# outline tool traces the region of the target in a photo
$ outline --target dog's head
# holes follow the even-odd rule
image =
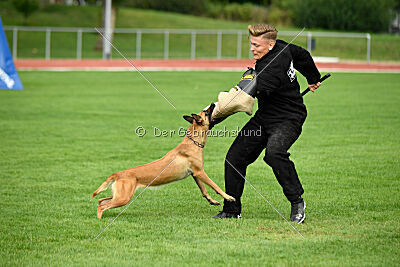
[[[191,116],[185,115],[183,117],[184,119],[192,124],[195,122],[196,124],[201,126],[205,126],[209,127],[212,113],[215,107],[215,105],[213,102],[212,104],[208,106],[205,110],[202,111],[198,114],[191,114]]]

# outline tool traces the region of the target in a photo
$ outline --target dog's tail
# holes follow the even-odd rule
[[[97,190],[93,192],[92,197],[92,198],[98,194],[106,190],[114,181],[117,177],[117,176],[118,175],[114,174],[110,176],[99,186],[99,188]]]

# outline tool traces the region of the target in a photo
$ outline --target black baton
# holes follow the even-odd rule
[[[326,79],[330,77],[331,75],[332,74],[328,73],[322,77],[318,82],[322,82],[321,83]],[[308,88],[302,92],[301,95],[303,96],[309,92],[311,90]]]

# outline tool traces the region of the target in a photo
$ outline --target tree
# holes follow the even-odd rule
[[[294,20],[294,24],[299,27],[320,28],[338,30],[363,31],[382,32],[387,31],[392,19],[391,10],[395,5],[395,1],[391,0],[350,0],[332,0],[328,1],[324,0],[295,0],[295,4],[293,6]]]
[[[26,24],[26,21],[29,16],[37,10],[39,9],[39,4],[37,0],[13,0],[13,4],[16,9],[23,14],[24,18],[24,24]]]

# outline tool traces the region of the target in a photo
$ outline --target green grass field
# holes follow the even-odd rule
[[[145,74],[175,103],[176,111],[135,72],[19,72],[25,91],[0,91],[0,163],[2,204],[0,208],[0,253],[2,265],[195,265],[208,266],[247,265],[256,266],[297,265],[381,265],[394,266],[399,264],[400,210],[400,169],[398,152],[400,148],[399,74],[354,74],[334,73],[318,92],[304,97],[309,113],[300,138],[290,150],[305,189],[304,197],[307,203],[307,220],[296,228],[304,235],[304,240],[247,184],[243,196],[243,220],[217,220],[210,218],[222,208],[208,205],[191,177],[160,188],[145,191],[98,239],[93,239],[123,208],[106,211],[101,221],[96,218],[97,199],[90,199],[91,193],[112,173],[158,159],[178,144],[181,139],[177,134],[167,137],[156,137],[153,129],[176,130],[189,125],[181,115],[198,112],[217,97],[218,91],[228,89],[241,77],[239,72],[149,72]],[[279,210],[288,218],[290,208],[271,170],[260,157],[248,170],[247,179]],[[212,137],[205,146],[205,170],[217,184],[224,188],[223,167],[224,157],[234,137]],[[214,128],[233,130],[245,124],[249,117],[238,113]],[[137,126],[147,128],[147,135],[141,138],[134,133]],[[208,188],[211,196],[218,201],[223,200]],[[300,79],[303,88],[306,80]],[[108,190],[101,197],[110,195]]]
[[[147,28],[170,29],[233,29],[246,30],[248,23],[229,21],[158,11],[127,8],[120,7],[117,12],[116,23],[116,28]],[[76,27],[101,27],[102,10],[100,6],[84,6],[86,7],[53,5],[42,9],[34,13],[25,23],[29,26]],[[312,51],[312,56],[320,56],[337,57],[342,60],[366,60],[367,43],[365,39],[315,37],[316,49]],[[371,34],[371,61],[400,61],[400,36],[385,34]],[[34,32],[18,31],[18,58],[45,58],[45,32]],[[76,33],[59,33],[53,32],[51,38],[51,58],[76,58]],[[156,35],[142,34],[141,57],[145,59],[152,58],[163,58],[164,48],[163,44],[164,36],[160,34]],[[169,52],[169,58],[190,58],[190,35],[170,34]],[[197,35],[196,58],[217,58],[217,35]],[[114,35],[114,44],[126,56],[136,58],[136,34],[119,33]],[[0,2],[0,15],[4,25],[24,25],[23,16],[15,10],[10,2]],[[94,49],[98,38],[98,34],[92,33],[83,33],[83,39],[82,58],[102,58],[102,52]],[[225,34],[222,40],[222,58],[237,58],[237,35]],[[247,36],[243,36],[241,58],[248,58],[249,50]],[[286,27],[278,27],[278,31],[291,31],[300,32],[300,28]],[[294,43],[306,47],[306,37],[298,37]],[[12,31],[5,31],[11,48]],[[295,37],[293,36],[280,36],[279,38],[290,41]],[[121,58],[118,54],[113,51],[113,58]],[[320,29],[305,29],[312,31],[325,31]]]

